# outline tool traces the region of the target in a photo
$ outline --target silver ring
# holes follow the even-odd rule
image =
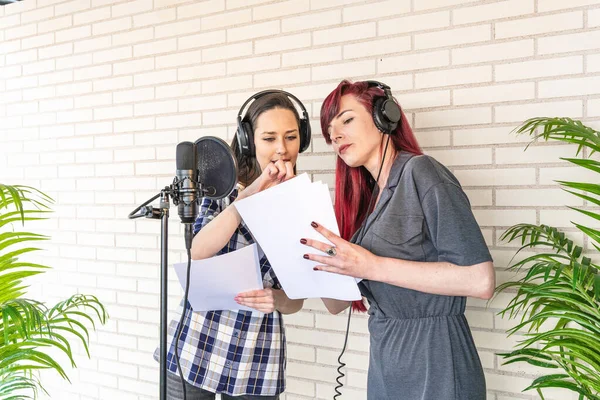
[[[335,247],[330,247],[326,252],[329,256],[333,257],[337,255],[337,252]]]

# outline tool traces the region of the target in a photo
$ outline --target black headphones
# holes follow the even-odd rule
[[[385,96],[377,96],[374,98],[372,115],[375,124],[378,129],[385,134],[391,134],[397,127],[401,119],[401,110],[399,105],[394,100],[391,92],[391,88],[387,85],[377,81],[370,80],[365,82],[367,82],[369,87],[378,87],[384,91]]]
[[[236,133],[238,144],[241,150],[242,155],[247,156],[255,156],[255,151],[253,129],[251,123],[244,117],[244,110],[247,104],[254,100],[269,94],[281,93],[287,96],[298,104],[303,112],[299,122],[299,127],[300,145],[299,152],[302,153],[308,148],[311,140],[311,132],[308,114],[304,105],[299,99],[290,93],[280,90],[266,90],[257,93],[250,97],[241,107],[238,113],[237,122],[238,127]]]

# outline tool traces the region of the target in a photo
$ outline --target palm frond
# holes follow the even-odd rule
[[[564,372],[544,375],[534,380],[525,390],[535,390],[543,400],[543,390],[550,388],[563,388],[579,394],[580,399],[600,400],[600,304],[600,279],[599,266],[593,263],[591,258],[586,256],[583,248],[577,245],[562,232],[555,228],[544,225],[519,224],[509,228],[502,236],[501,240],[520,243],[517,254],[525,249],[535,249],[537,253],[518,262],[510,262],[509,270],[525,270],[526,274],[520,280],[505,282],[496,288],[497,293],[514,289],[515,294],[504,309],[499,312],[502,317],[520,318],[519,322],[507,332],[509,336],[523,331],[526,339],[519,341],[512,352],[499,354],[504,360],[504,364],[523,362],[539,367]],[[581,156],[584,149],[588,149],[587,158],[600,149],[600,133],[578,121],[568,118],[552,118],[542,117],[529,119],[516,129],[517,134],[529,134],[534,139],[555,140],[578,145],[576,155]],[[563,189],[593,206],[600,206],[600,185],[595,183],[558,181]],[[600,161],[584,158],[561,158],[573,165],[600,174]],[[578,223],[572,224],[591,240],[594,247],[600,251],[600,231]],[[600,214],[593,209],[577,207],[568,207],[590,218],[600,221]]]
[[[25,374],[12,372],[4,371],[0,371],[0,399],[7,400],[24,400],[32,398],[37,398],[39,391],[48,394],[41,382],[34,374]],[[12,394],[16,392],[22,394]],[[31,393],[31,395],[25,394],[23,393]]]
[[[46,211],[50,209],[50,205],[55,201],[52,198],[36,188],[20,185],[13,186],[0,184],[0,209],[8,209],[9,206],[13,205],[16,210],[20,215],[23,225],[25,221],[25,204],[33,205],[36,210],[34,211]]]
[[[600,161],[595,160],[591,159],[571,158],[564,158],[562,157],[559,159],[567,161],[572,164],[585,168],[597,173],[600,173]]]
[[[50,369],[55,371],[63,378],[68,381],[61,357],[66,359],[72,367],[76,366],[73,355],[72,344],[73,340],[80,341],[89,357],[89,328],[95,329],[97,320],[104,325],[108,316],[104,307],[95,296],[77,294],[51,307],[35,300],[23,298],[27,286],[26,279],[34,275],[42,273],[50,267],[34,263],[19,260],[19,256],[40,250],[27,245],[31,242],[49,240],[46,236],[34,233],[9,231],[0,233],[0,400],[21,400],[35,398],[40,390],[45,391],[35,372],[42,369]],[[39,190],[25,186],[0,185],[0,229],[7,227],[14,223],[43,219],[48,212],[52,199]]]
[[[545,140],[555,140],[578,145],[577,154],[578,156],[584,147],[589,148],[593,152],[600,150],[600,132],[586,126],[580,121],[565,117],[561,118],[553,117],[537,117],[526,120],[520,127],[515,129],[517,134],[527,133],[535,139],[542,138]],[[537,133],[540,129],[542,133]]]

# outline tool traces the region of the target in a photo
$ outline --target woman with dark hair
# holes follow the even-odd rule
[[[171,322],[169,329],[169,347],[167,360],[168,378],[168,400],[183,399],[182,375],[185,382],[187,400],[213,400],[218,392],[222,399],[278,399],[285,388],[285,336],[282,315],[295,313],[303,307],[303,300],[290,300],[282,289],[268,260],[259,246],[259,256],[264,289],[237,294],[235,299],[238,304],[252,308],[257,311],[231,310],[218,310],[206,312],[195,312],[189,303],[179,309],[179,316]],[[297,155],[308,147],[310,136],[306,110],[300,101],[287,92],[272,90],[255,94],[240,108],[237,131],[232,146],[239,167],[238,186],[229,196],[221,200],[202,199],[199,215],[194,226],[194,237],[191,250],[192,258],[198,260],[234,251],[255,242],[235,207],[235,201],[252,195],[294,177]],[[181,335],[176,339],[181,312],[185,312]],[[303,112],[302,120],[290,98],[298,102]],[[175,347],[177,343],[181,369],[178,372]],[[244,107],[252,101],[245,116]]]
[[[325,138],[337,155],[335,206],[341,238],[314,222],[313,227],[334,245],[302,238],[302,243],[327,254],[308,254],[304,257],[321,264],[314,269],[362,278],[359,287],[369,303],[370,359],[368,378],[368,400],[485,400],[486,394],[484,374],[464,313],[467,296],[488,299],[494,294],[495,278],[492,259],[471,210],[469,202],[458,181],[448,169],[431,157],[423,155],[404,114],[394,99],[388,86],[376,81],[356,82],[343,81],[326,98],[321,109],[321,127]],[[349,307],[349,302],[323,299],[328,310],[335,314]],[[354,309],[364,309],[362,302],[356,302]]]

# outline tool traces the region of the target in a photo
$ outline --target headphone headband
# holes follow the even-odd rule
[[[256,93],[246,100],[240,108],[238,114],[238,118],[243,119],[245,115],[244,109],[252,100],[256,100],[261,97],[268,94],[273,94],[280,93],[285,95],[293,99],[300,107],[302,111],[302,117],[308,120],[308,114],[303,104],[297,97],[290,93],[282,90],[274,89],[270,89],[268,90],[264,90]]]
[[[302,116],[300,116],[299,126],[300,146],[299,153],[304,152],[310,144],[311,134],[309,118],[308,112],[302,102],[294,95],[286,91],[275,89],[270,89],[255,93],[243,103],[238,113],[237,120],[238,127],[236,133],[237,140],[242,154],[248,156],[255,156],[253,136],[253,130],[250,122],[245,121],[246,113],[245,108],[252,100],[256,100],[266,95],[273,94],[282,94],[293,100],[300,108],[302,112]]]

